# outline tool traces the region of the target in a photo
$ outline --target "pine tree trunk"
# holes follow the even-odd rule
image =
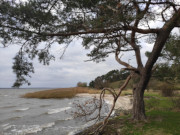
[[[133,102],[133,120],[145,120],[146,119],[145,110],[144,102],[143,95],[144,97],[144,92],[136,89],[134,92],[133,99],[134,97]]]
[[[145,120],[146,118],[145,112],[144,97],[144,92],[148,84],[151,74],[152,73],[149,73],[143,72],[142,76],[140,78],[139,83],[138,83],[136,88],[134,89],[133,96],[133,120],[137,120],[137,121],[141,120]]]

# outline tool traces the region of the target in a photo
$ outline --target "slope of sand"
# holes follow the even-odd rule
[[[118,109],[121,108],[123,110],[128,110],[132,109],[132,97],[130,96],[120,96],[117,101],[114,109]],[[76,96],[81,97],[94,97],[99,98],[99,94],[92,94],[85,93],[81,94],[77,94]],[[107,103],[112,105],[113,103],[113,96],[111,95],[105,95],[105,96],[104,98]]]

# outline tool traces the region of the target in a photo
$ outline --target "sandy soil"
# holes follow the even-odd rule
[[[120,96],[117,101],[115,107],[115,109],[119,109],[120,108],[124,110],[127,110],[132,109],[132,97],[130,96]],[[99,94],[92,94],[85,93],[81,94],[77,94],[76,96],[85,97],[94,97],[99,98]],[[104,98],[108,104],[112,104],[113,102],[113,96],[111,95],[105,95],[105,98]]]

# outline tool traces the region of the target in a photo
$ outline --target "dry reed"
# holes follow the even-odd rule
[[[98,90],[91,89],[86,87],[74,87],[72,88],[62,88],[49,90],[39,91],[31,93],[28,93],[21,96],[21,97],[26,98],[37,98],[41,99],[56,98],[72,98],[77,94],[83,93],[96,94],[101,92]]]

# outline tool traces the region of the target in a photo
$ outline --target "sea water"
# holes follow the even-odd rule
[[[77,100],[83,103],[87,100],[87,98],[79,97],[77,97],[69,99],[68,98],[62,99],[49,99],[21,98],[20,96],[26,93],[28,93],[38,91],[43,89],[0,89],[0,135],[27,135],[25,134],[32,135],[72,135],[81,130],[95,123],[93,121],[87,122],[82,120],[78,118],[73,118],[72,112],[73,108],[73,103],[77,101]]]

